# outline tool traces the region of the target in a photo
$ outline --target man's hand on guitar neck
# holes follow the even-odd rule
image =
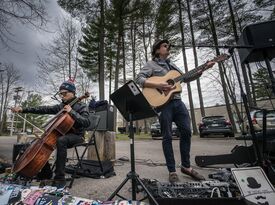
[[[207,68],[210,68],[214,66],[215,62],[213,61],[208,61],[206,64]]]
[[[214,61],[207,61],[205,65],[206,65],[205,68],[208,68],[206,69],[213,67],[215,63]],[[203,73],[204,69],[200,69],[200,71],[199,69],[197,73],[201,75]]]

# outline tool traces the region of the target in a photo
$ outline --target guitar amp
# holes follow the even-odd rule
[[[112,105],[107,104],[107,105],[97,107],[95,111],[95,114],[100,116],[100,119],[97,130],[100,131],[114,131],[114,106]]]

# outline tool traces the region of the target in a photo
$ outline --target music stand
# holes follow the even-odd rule
[[[139,177],[135,170],[135,164],[134,141],[134,136],[133,121],[147,118],[152,117],[156,115],[156,113],[149,104],[136,84],[131,80],[124,85],[109,96],[126,121],[130,123],[129,127],[130,149],[131,171],[129,172],[124,180],[112,194],[107,200],[112,200],[116,195],[122,198],[118,193],[128,180],[132,179],[132,200],[136,200],[137,183],[139,183],[145,191],[150,199],[154,202],[154,204],[158,205],[157,201],[156,201],[152,195],[145,186]]]

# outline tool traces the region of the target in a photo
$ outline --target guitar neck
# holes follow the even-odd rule
[[[192,77],[194,77],[194,75],[196,75],[199,71],[203,70],[202,71],[206,70],[207,63],[203,64],[194,69],[193,69],[182,75],[177,77],[177,78],[174,79],[175,83],[178,82],[189,82]]]
[[[196,68],[174,79],[175,83],[179,82],[189,82],[198,78],[199,76],[200,78],[201,73],[209,68],[211,68],[207,66],[207,63],[204,63]],[[229,58],[231,56],[224,54],[222,54],[212,59],[211,61],[216,62],[221,62]]]

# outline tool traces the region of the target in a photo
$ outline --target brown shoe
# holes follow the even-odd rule
[[[169,182],[171,183],[175,183],[179,181],[179,180],[178,176],[176,172],[170,172],[169,175]]]
[[[198,180],[205,180],[205,178],[193,169],[191,169],[191,172],[185,168],[182,167],[181,170],[181,172],[192,177],[193,179]]]

